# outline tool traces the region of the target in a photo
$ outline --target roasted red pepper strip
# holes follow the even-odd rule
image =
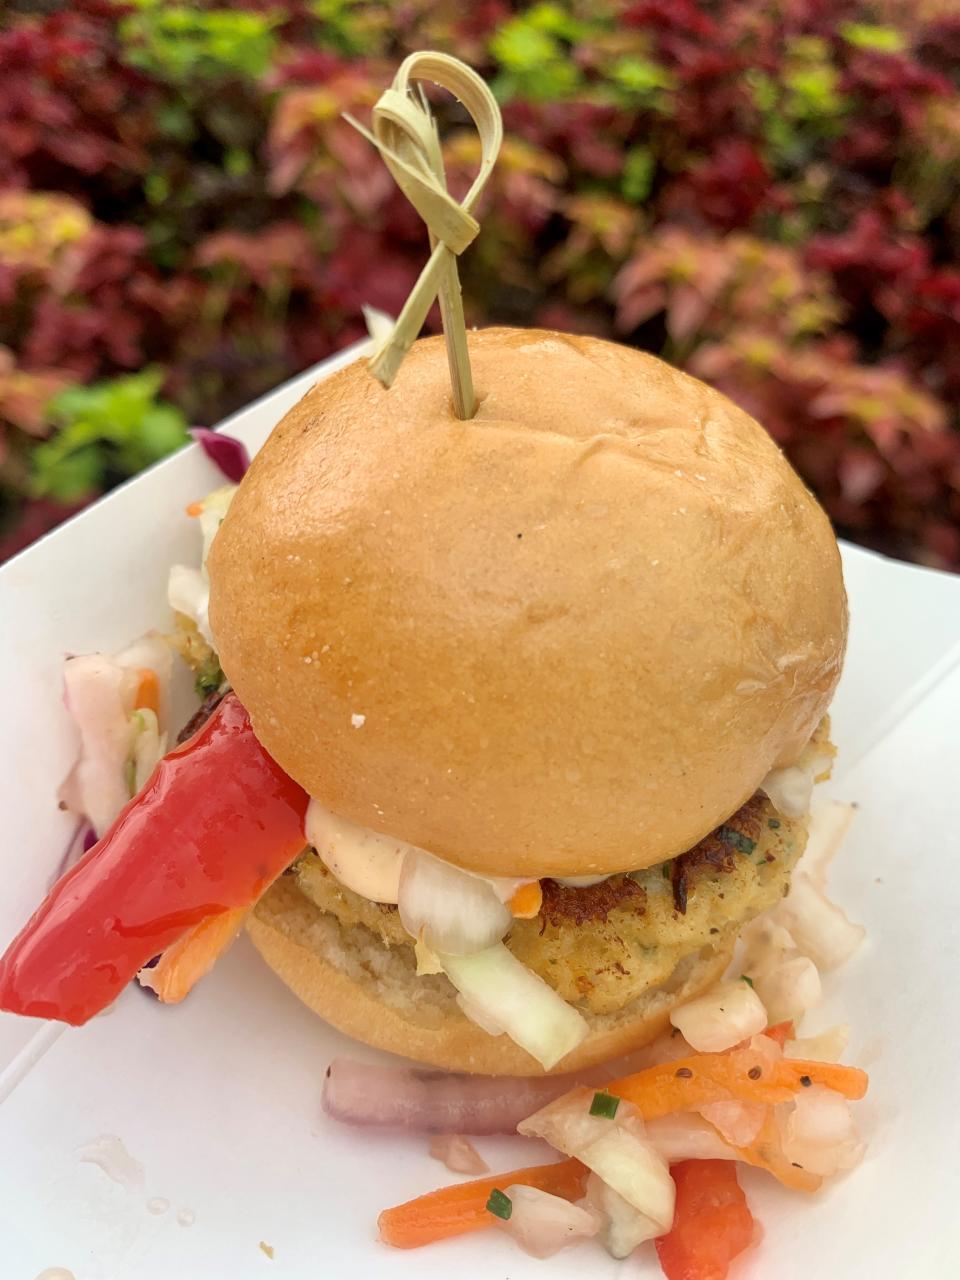
[[[143,965],[211,913],[252,904],[305,846],[303,827],[308,797],[263,750],[253,733],[247,713],[234,695],[228,695],[203,727],[182,746],[163,759],[142,792],[127,805],[102,839],[56,883],[49,895],[0,960],[0,1009],[80,1025],[109,1005]]]
[[[754,1221],[737,1179],[736,1168],[731,1161],[710,1160],[681,1162],[670,1169],[676,1186],[676,1202],[674,1222],[671,1232],[655,1241],[662,1270],[668,1280],[725,1280],[731,1262],[753,1242],[755,1232]]]

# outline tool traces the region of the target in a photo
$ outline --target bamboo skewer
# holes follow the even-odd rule
[[[498,104],[488,86],[471,68],[449,55],[426,51],[409,55],[400,66],[392,84],[373,107],[373,133],[349,116],[345,118],[377,147],[395,182],[427,224],[431,253],[389,336],[370,361],[370,369],[385,387],[390,387],[406,354],[417,337],[435,298],[439,299],[450,372],[454,408],[458,419],[473,417],[476,407],[456,257],[475,240],[480,228],[472,212],[491,173],[502,143],[502,122]],[[461,204],[448,193],[439,136],[419,81],[437,83],[460,100],[476,125],[482,143],[479,171]]]

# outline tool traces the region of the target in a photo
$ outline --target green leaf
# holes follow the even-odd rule
[[[907,46],[907,40],[900,31],[892,27],[865,23],[849,22],[840,25],[838,29],[842,38],[855,47],[886,53],[902,52]]]
[[[59,426],[56,434],[33,450],[31,461],[31,488],[36,493],[69,501],[84,497],[102,486],[111,474],[131,475],[185,444],[188,438],[185,419],[177,407],[157,399],[164,376],[161,370],[149,368],[132,375],[107,380],[84,387],[70,387],[55,397],[47,408],[50,419]]]
[[[277,15],[226,9],[200,10],[184,6],[141,3],[138,11],[122,19],[119,28],[124,60],[168,82],[182,86],[201,80],[215,80],[233,77],[256,79],[266,72],[275,56],[276,40],[273,29],[278,20]]]
[[[73,503],[92,496],[102,487],[104,470],[101,452],[96,446],[87,446],[75,450],[63,447],[57,437],[37,445],[30,458],[30,489],[32,496],[49,498],[66,503]]]
[[[568,42],[573,43],[588,36],[591,28],[585,23],[580,21],[558,4],[544,0],[526,11],[524,17],[526,22],[536,29],[550,34]]]
[[[499,63],[508,71],[529,73],[534,72],[561,56],[561,50],[555,38],[550,34],[539,29],[523,19],[517,19],[504,25],[491,39],[491,51]]]
[[[501,98],[521,96],[541,101],[564,99],[575,95],[582,85],[582,75],[563,41],[573,39],[579,32],[580,24],[569,25],[562,10],[554,4],[540,4],[507,22],[495,33],[490,42],[490,52],[504,71],[493,86]]]
[[[225,153],[224,158],[224,171],[232,177],[241,177],[249,173],[252,167],[252,160],[250,154],[246,149],[238,147],[229,147]]]
[[[609,74],[612,80],[629,93],[646,99],[659,90],[668,90],[674,88],[676,83],[675,78],[668,70],[652,60],[633,56],[619,59],[610,69]]]
[[[163,174],[155,170],[146,175],[144,182],[144,193],[149,204],[154,205],[164,204],[170,193],[169,179]]]
[[[625,155],[621,186],[622,193],[625,199],[635,204],[642,204],[648,197],[652,188],[656,162],[651,150],[644,146],[637,146],[630,149]]]

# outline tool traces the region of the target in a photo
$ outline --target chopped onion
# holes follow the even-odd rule
[[[175,563],[169,570],[167,590],[167,600],[171,609],[186,616],[193,621],[208,644],[213,644],[208,615],[210,590],[209,581],[205,572],[199,569]]]
[[[115,655],[114,659],[121,667],[136,672],[145,668],[153,671],[157,677],[159,694],[158,709],[159,730],[162,734],[169,730],[171,722],[171,692],[174,652],[169,642],[158,631],[149,631]]]
[[[838,1024],[815,1036],[788,1040],[784,1046],[784,1056],[788,1058],[809,1061],[836,1062],[841,1059],[849,1043],[850,1029],[847,1024]]]
[[[488,1017],[547,1070],[551,1069],[586,1037],[588,1030],[587,1022],[546,983],[514,957],[501,942],[485,950],[468,955],[438,954],[438,959],[453,984],[464,998],[484,1016]]]
[[[102,836],[130,798],[125,772],[135,736],[130,716],[137,677],[105,655],[93,654],[67,659],[64,672],[66,705],[79,730],[80,748],[78,759],[61,789],[61,799],[71,810],[88,818],[98,837]]]
[[[465,1016],[488,1034],[495,1037],[506,1034],[504,1028],[494,1017],[490,1015],[482,1008],[458,991],[456,998],[456,1002]]]
[[[796,1021],[820,1002],[822,994],[820,975],[816,965],[806,956],[798,955],[779,964],[762,970],[753,976],[754,989],[767,1010],[769,1022],[775,1024],[788,1020]]]
[[[595,1236],[599,1228],[599,1218],[589,1210],[535,1187],[520,1184],[507,1186],[505,1193],[511,1204],[510,1217],[505,1219],[492,1215],[493,1224],[514,1239],[528,1254],[540,1259],[551,1257],[561,1249]]]
[[[719,983],[703,995],[671,1011],[670,1021],[697,1052],[721,1052],[762,1031],[767,1025],[767,1013],[760,999],[747,983],[739,981]]]
[[[756,975],[799,955],[790,932],[767,913],[752,920],[742,930],[741,937],[744,947],[741,963],[741,971],[755,979]]]
[[[796,871],[792,879],[789,895],[775,908],[774,915],[790,932],[800,952],[810,957],[819,968],[830,970],[837,968],[847,961],[860,946],[866,933],[864,926],[852,924],[841,909],[827,899],[805,872]]]
[[[509,928],[512,918],[509,910],[498,898],[487,882],[412,846],[404,854],[399,880],[398,904],[401,923],[412,937],[421,939],[434,951],[448,955],[464,956],[484,951],[500,941]]]
[[[226,485],[212,492],[202,501],[199,522],[203,543],[199,569],[178,564],[171,566],[168,578],[167,597],[170,608],[191,618],[207,643],[216,647],[211,633],[208,614],[209,602],[209,580],[205,565],[213,539],[228,509],[236,490],[236,485]]]
[[[759,789],[766,794],[776,809],[786,817],[799,820],[809,810],[814,786],[814,775],[810,770],[798,765],[771,770],[762,781]]]
[[[243,442],[219,430],[201,427],[191,428],[190,433],[194,440],[199,443],[208,457],[220,470],[228,481],[238,484],[243,477],[250,464],[250,457],[247,448]]]
[[[652,1219],[658,1235],[670,1229],[674,1214],[675,1187],[666,1163],[646,1138],[643,1122],[634,1106],[620,1101],[614,1120],[589,1114],[594,1094],[590,1088],[579,1087],[544,1107],[519,1125],[517,1130],[524,1136],[540,1137],[567,1155],[576,1157],[637,1210]]]
[[[763,1126],[767,1109],[764,1104],[743,1102],[735,1100],[726,1100],[708,1104],[699,1108],[700,1115],[717,1130],[723,1140],[732,1146],[740,1148],[749,1146],[754,1142]]]
[[[201,502],[201,510],[198,521],[202,536],[202,564],[205,566],[213,540],[222,522],[237,491],[237,484],[228,484],[209,493]]]
[[[150,777],[166,750],[166,734],[160,734],[158,716],[151,710],[144,707],[134,712],[132,722],[135,736],[132,751],[133,777],[132,795],[138,794]]]
[[[678,1112],[646,1122],[646,1137],[662,1158],[671,1164],[686,1160],[725,1159],[737,1159],[737,1152],[722,1139],[715,1127],[696,1114]]]
[[[854,804],[829,801],[812,812],[810,819],[807,843],[798,868],[806,872],[817,887],[824,891],[829,867],[850,827],[856,811]]]
[[[489,1172],[489,1167],[469,1140],[461,1134],[441,1134],[432,1138],[429,1147],[429,1154],[446,1165],[452,1172],[477,1175]]]
[[[628,1257],[639,1245],[663,1233],[653,1220],[633,1207],[625,1198],[600,1179],[597,1174],[591,1172],[587,1181],[586,1196],[586,1205],[600,1216],[602,1223],[601,1231],[604,1247],[614,1258],[621,1259]]]
[[[841,1095],[821,1086],[813,1085],[799,1093],[794,1100],[776,1107],[775,1116],[785,1157],[809,1172],[823,1176],[830,1176],[842,1170],[853,1168],[862,1158],[864,1146],[859,1137],[849,1104]]]

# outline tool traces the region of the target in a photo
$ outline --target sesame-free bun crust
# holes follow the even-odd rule
[[[271,888],[248,919],[247,931],[264,960],[307,1006],[339,1030],[366,1044],[418,1061],[452,1070],[491,1075],[545,1075],[540,1064],[505,1035],[494,1037],[466,1018],[458,1006],[454,989],[444,976],[417,977],[409,947],[388,948],[364,927],[343,928],[334,916],[321,912],[284,877]],[[732,953],[735,931],[726,933],[714,946],[684,961],[674,979],[663,988],[649,991],[616,1014],[587,1016],[590,1034],[548,1074],[578,1070],[624,1055],[649,1043],[668,1026],[670,1011],[708,988],[723,975]]]
[[[335,812],[481,872],[509,875],[585,875],[650,866],[694,845],[751,796],[769,769],[795,759],[825,710],[841,670],[847,610],[836,541],[824,514],[763,429],[722,395],[647,354],[599,340],[534,330],[487,329],[468,337],[479,408],[467,423],[452,415],[445,349],[437,337],[415,343],[390,390],[380,387],[362,360],[315,386],[284,418],[250,466],[212,547],[210,616],[220,660],[267,751],[308,791]]]

